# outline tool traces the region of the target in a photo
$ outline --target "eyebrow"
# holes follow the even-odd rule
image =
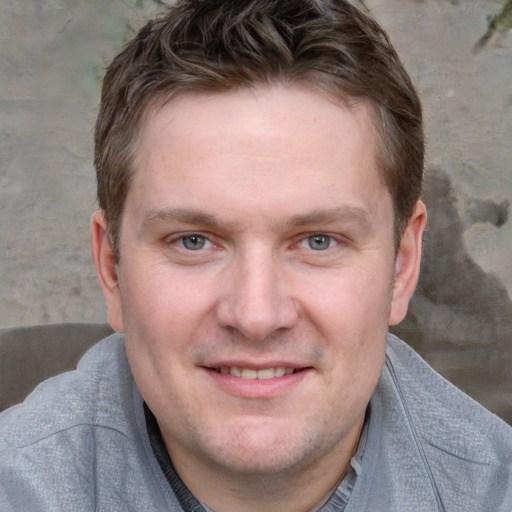
[[[353,206],[343,206],[335,208],[314,210],[305,214],[294,215],[285,222],[286,228],[297,228],[302,226],[318,224],[327,225],[343,221],[354,221],[368,227],[370,224],[369,212],[364,208]],[[177,222],[187,224],[211,227],[213,229],[222,227],[236,229],[236,222],[225,223],[213,215],[197,209],[173,208],[168,209],[159,209],[151,210],[144,214],[143,219],[143,224],[147,225],[163,223],[172,223]]]
[[[290,227],[297,227],[314,224],[321,224],[326,225],[342,221],[355,221],[368,226],[370,223],[369,212],[364,208],[353,206],[344,206],[342,207],[327,209],[319,209],[303,215],[297,215],[290,218],[286,224]]]
[[[196,224],[214,227],[219,227],[220,223],[215,216],[212,215],[199,210],[175,208],[173,209],[151,210],[144,214],[143,219],[143,224],[148,225],[162,223],[167,223],[178,222],[188,224]]]

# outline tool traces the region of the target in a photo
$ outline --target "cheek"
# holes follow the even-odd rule
[[[185,380],[190,369],[190,365],[201,339],[200,333],[206,332],[208,326],[213,333],[211,298],[196,280],[185,277],[180,273],[170,275],[166,271],[138,273],[132,271],[123,282],[121,289],[125,322],[126,348],[131,367],[139,385],[149,397],[160,388],[167,389],[173,378]],[[161,386],[155,386],[158,381]]]
[[[327,329],[331,332],[340,331],[353,331],[357,340],[357,333],[369,332],[377,330],[386,332],[388,327],[387,322],[392,300],[392,279],[380,269],[373,272],[366,269],[345,269],[335,274],[331,274],[322,279],[316,279],[311,287],[311,281],[304,283],[302,304],[306,314],[314,323],[322,329]]]
[[[330,284],[329,293],[313,292],[309,294],[309,308],[306,313],[311,321],[320,332],[330,358],[328,365],[333,379],[341,379],[339,386],[353,394],[358,390],[369,397],[378,381],[384,361],[389,312],[391,301],[391,280],[382,278],[379,280],[368,274],[368,280],[352,274],[350,279],[340,279]]]
[[[120,289],[125,312],[125,317],[128,323],[133,322],[143,325],[149,330],[163,330],[179,328],[187,328],[194,324],[193,320],[207,308],[208,297],[205,291],[205,287],[200,287],[200,280],[188,277],[178,273],[172,273],[164,268],[160,269],[155,268],[139,273],[131,271],[121,283]]]
[[[179,403],[180,396],[171,390],[179,389],[178,383],[186,380],[187,363],[190,359],[191,342],[195,337],[195,329],[198,322],[197,303],[178,293],[179,287],[171,286],[166,279],[160,279],[152,277],[144,279],[132,272],[129,279],[125,280],[121,289],[125,322],[125,332],[127,356],[135,379],[143,396],[153,410],[160,410],[163,406],[158,404]],[[179,406],[184,408],[186,403]]]

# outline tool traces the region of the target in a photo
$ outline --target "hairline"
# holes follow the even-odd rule
[[[276,76],[243,84],[234,84],[230,86],[191,86],[159,91],[151,98],[147,99],[140,109],[129,151],[131,155],[127,172],[127,179],[125,195],[120,210],[116,212],[117,224],[113,233],[112,226],[108,222],[108,235],[116,260],[120,262],[120,240],[126,200],[131,188],[134,176],[140,166],[140,144],[149,115],[162,109],[178,97],[187,95],[220,94],[235,90],[253,89],[281,84],[290,87],[300,86],[321,95],[328,100],[335,106],[341,106],[349,110],[362,103],[367,106],[371,121],[375,163],[379,178],[391,197],[393,212],[393,233],[395,252],[397,252],[403,231],[410,217],[398,220],[398,210],[396,206],[394,197],[386,176],[387,151],[382,108],[377,102],[366,96],[355,97],[345,93],[334,87],[323,86],[313,79],[285,77]]]

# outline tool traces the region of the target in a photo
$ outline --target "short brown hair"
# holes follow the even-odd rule
[[[378,159],[384,180],[393,200],[395,220],[395,240],[397,244],[421,193],[423,173],[424,147],[421,105],[413,85],[384,31],[376,23],[345,0],[179,0],[163,17],[149,22],[113,61],[107,71],[103,84],[100,110],[95,131],[95,157],[99,205],[105,213],[114,253],[118,259],[118,243],[123,207],[133,173],[137,139],[149,108],[162,105],[181,92],[221,91],[275,81],[306,85],[345,105],[364,99],[372,106],[381,150]]]

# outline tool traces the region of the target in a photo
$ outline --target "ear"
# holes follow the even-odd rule
[[[116,332],[124,332],[121,303],[115,257],[112,248],[107,231],[107,223],[103,211],[99,210],[93,214],[91,221],[91,237],[92,253],[98,277],[106,303],[108,312],[108,320],[111,326]]]
[[[409,301],[413,294],[417,284],[419,275],[422,251],[422,241],[426,223],[427,217],[425,205],[422,201],[418,201],[415,206],[414,210],[402,235],[395,265],[395,276],[392,295],[392,302],[389,320],[389,325],[395,325],[402,321],[407,312]]]

